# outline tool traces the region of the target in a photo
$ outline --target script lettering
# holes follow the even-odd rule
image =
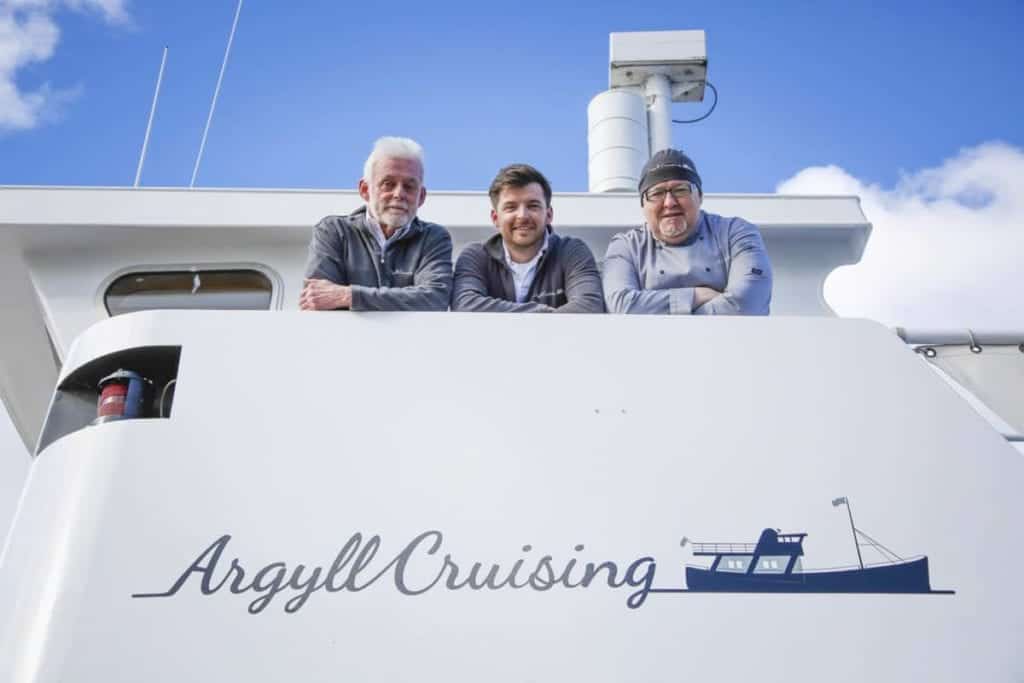
[[[575,556],[561,563],[551,554],[531,558],[532,545],[521,545],[522,556],[510,564],[476,561],[462,566],[452,553],[440,554],[445,539],[439,530],[429,530],[419,534],[386,561],[379,560],[383,545],[380,535],[372,535],[366,541],[358,531],[347,539],[328,568],[274,561],[249,571],[238,557],[232,558],[223,576],[217,571],[232,535],[222,535],[202,551],[175,579],[165,592],[131,594],[133,598],[172,597],[183,589],[193,575],[197,575],[200,593],[209,596],[226,586],[231,594],[254,594],[248,605],[248,612],[255,615],[264,611],[278,595],[288,593],[283,610],[292,615],[305,606],[313,594],[323,589],[328,593],[364,591],[389,575],[397,591],[406,596],[418,596],[439,586],[449,590],[528,590],[544,592],[557,588],[586,589],[603,581],[610,589],[628,586],[637,589],[627,596],[627,607],[635,609],[643,605],[653,586],[656,564],[652,557],[643,557],[632,561],[623,572],[615,561],[581,563]],[[578,543],[573,550],[579,554],[585,547]],[[431,568],[439,559],[441,564],[435,573]]]

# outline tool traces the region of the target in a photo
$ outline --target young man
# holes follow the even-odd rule
[[[439,225],[422,221],[415,216],[425,197],[422,148],[413,139],[385,137],[378,139],[364,166],[363,176],[357,187],[366,205],[348,216],[327,216],[314,229],[299,305],[302,310],[447,310],[452,274],[452,245],[449,233]]]
[[[459,311],[601,313],[604,309],[600,278],[592,253],[582,240],[556,235],[550,226],[553,216],[550,184],[541,173],[529,165],[515,164],[501,169],[490,186],[491,219],[499,233],[485,242],[468,245],[459,256],[455,269],[452,310]]]
[[[603,275],[604,294],[609,311],[615,313],[716,314],[768,315],[772,290],[772,272],[762,238],[756,226],[740,218],[719,216],[701,211],[702,193],[701,180],[691,159],[679,150],[667,149],[654,154],[643,168],[639,188],[645,226],[615,236],[607,249]]]

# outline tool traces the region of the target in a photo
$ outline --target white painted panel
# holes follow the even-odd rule
[[[72,433],[41,453],[0,581],[0,680],[39,683],[66,680],[486,680],[668,681],[709,679],[1015,681],[1024,676],[1024,589],[1019,579],[1024,459],[892,333],[870,322],[845,320],[503,315],[189,312],[128,315],[94,327],[75,344],[65,370],[124,345],[182,344],[181,366],[172,419],[110,423]],[[638,586],[451,590],[439,584],[417,596],[402,594],[387,564],[421,532],[443,533],[437,554],[414,546],[404,576],[412,588],[427,586],[448,553],[464,572],[476,561],[532,572],[546,554],[558,573],[570,563],[613,561],[622,569],[653,557],[655,587],[682,588],[685,563],[707,564],[679,540],[754,542],[763,527],[808,533],[802,565],[809,570],[857,563],[845,510],[829,503],[836,496],[849,496],[858,526],[903,556],[928,555],[931,588],[953,594],[651,594],[634,610],[626,602]],[[132,594],[166,592],[213,541],[230,534],[211,579],[218,584],[235,557],[248,575],[277,561],[325,574],[354,533],[380,536],[380,549],[362,574],[366,590],[317,591],[292,615],[283,609],[300,591],[285,589],[254,615],[246,609],[267,592],[202,591],[198,573],[191,573],[171,598],[133,598]]]
[[[28,451],[14,427],[6,411],[0,406],[0,547],[2,547],[29,469],[30,459]]]

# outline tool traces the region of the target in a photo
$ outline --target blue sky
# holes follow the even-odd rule
[[[675,141],[695,157],[709,191],[772,192],[778,183],[809,166],[835,164],[867,183],[894,184],[903,172],[937,165],[961,149],[994,139],[1024,147],[1024,93],[1018,86],[1024,51],[1014,33],[1024,18],[1020,2],[940,7],[920,2],[881,11],[858,3],[757,5],[714,3],[639,8],[629,3],[598,2],[584,10],[557,3],[528,2],[507,6],[472,3],[274,3],[250,0],[245,4],[198,183],[207,186],[296,187],[351,187],[372,139],[383,134],[407,134],[422,141],[428,153],[428,186],[437,189],[483,189],[499,165],[526,160],[547,172],[557,190],[586,190],[586,104],[606,86],[609,31],[703,28],[708,32],[709,77],[722,93],[718,109],[706,123],[674,127]],[[61,32],[51,57],[15,68],[11,77],[22,93],[48,85],[57,103],[34,128],[0,132],[0,184],[128,185],[132,183],[163,44],[171,50],[142,184],[168,186],[188,183],[235,7],[234,0],[164,3],[123,0],[0,0],[0,7],[19,6],[24,21],[27,5],[44,12]],[[698,115],[704,105],[675,105],[677,119]]]

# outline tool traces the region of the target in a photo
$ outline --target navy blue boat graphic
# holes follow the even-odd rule
[[[922,556],[906,559],[899,556],[854,526],[848,500],[844,497],[833,500],[833,506],[846,505],[858,558],[858,566],[831,569],[805,570],[802,566],[806,533],[785,533],[769,528],[763,529],[756,543],[693,543],[693,556],[713,557],[710,567],[687,565],[685,569],[686,589],[656,589],[652,592],[762,592],[789,593],[954,593],[946,590],[934,591],[930,585],[928,557]],[[861,552],[861,546],[875,548],[886,560],[875,564],[865,564]]]
[[[772,529],[763,529],[757,544],[705,543],[694,544],[693,555],[715,557],[710,568],[687,566],[685,572],[687,588],[692,591],[763,592],[859,592],[882,593],[930,593],[928,560],[925,556],[899,561],[839,569],[805,571],[800,567],[805,533],[781,534]]]

